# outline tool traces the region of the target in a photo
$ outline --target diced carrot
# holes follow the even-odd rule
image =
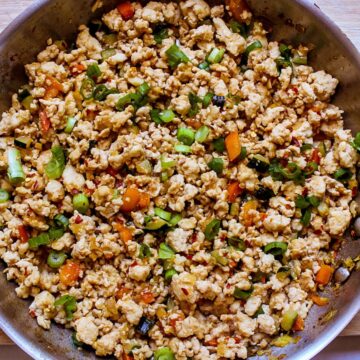
[[[132,356],[129,354],[123,353],[122,356],[122,360],[134,360],[133,356]]]
[[[229,134],[225,139],[225,144],[229,159],[231,162],[237,160],[239,157],[241,153],[241,147],[240,142],[239,135],[237,131],[234,131]]]
[[[253,216],[251,213],[252,210],[256,210],[258,206],[258,202],[255,200],[251,200],[247,202],[246,202],[243,207],[242,214],[244,222],[244,225],[247,227],[252,225],[253,221]]]
[[[330,281],[334,270],[331,266],[327,265],[322,265],[320,268],[320,269],[316,275],[315,281],[319,284],[322,285],[327,285]]]
[[[124,193],[122,198],[123,202],[123,204],[121,208],[121,211],[126,212],[130,212],[136,209],[138,205],[140,200],[141,194],[136,188],[132,187],[133,188],[127,188]]]
[[[45,111],[40,111],[39,115],[40,125],[41,130],[43,134],[46,134],[49,130],[51,126],[51,123]]]
[[[135,12],[135,10],[133,6],[130,1],[126,1],[121,3],[117,6],[117,9],[120,14],[125,21],[129,20],[134,16]]]
[[[70,286],[74,285],[74,284],[78,279],[80,275],[80,265],[74,261],[68,260],[65,264],[60,267],[59,271],[60,281],[63,285]]]
[[[133,239],[132,231],[128,228],[123,225],[123,224],[118,223],[113,227],[115,227],[118,232],[119,232],[120,238],[125,244]]]
[[[63,86],[58,80],[51,76],[48,76],[46,80],[49,84],[50,81],[50,85],[46,86],[45,99],[50,99],[56,97],[57,97],[60,92],[63,92]]]
[[[237,197],[243,192],[243,190],[240,186],[240,184],[236,181],[232,182],[228,185],[228,202],[233,203],[235,202]]]
[[[138,205],[138,207],[140,210],[149,208],[150,202],[150,195],[146,193],[142,192],[144,193],[141,193],[140,198]]]
[[[183,316],[179,314],[180,315],[178,315],[175,317],[170,319],[169,322],[170,325],[175,328],[177,322],[183,320],[184,318],[184,316]]]
[[[18,225],[18,230],[21,243],[27,243],[29,239],[29,236],[27,231],[24,225],[20,225],[19,227]]]
[[[248,11],[249,9],[247,2],[244,0],[227,0],[228,5],[234,19],[240,22],[244,22],[244,18],[242,14],[243,14],[244,11]]]
[[[321,306],[325,306],[329,303],[329,299],[325,297],[321,297],[316,294],[311,294],[310,298],[316,305]]]
[[[140,297],[142,302],[146,304],[150,304],[154,302],[155,300],[155,295],[150,291],[145,291],[141,293],[141,297]]]
[[[121,286],[117,291],[115,294],[116,299],[122,299],[124,295],[125,295],[131,292],[131,290],[123,286]]]
[[[302,317],[298,315],[293,325],[292,330],[296,331],[300,331],[304,330],[304,325],[305,327],[304,321]]]

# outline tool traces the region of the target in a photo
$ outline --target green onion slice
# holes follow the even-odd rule
[[[48,233],[44,233],[29,239],[28,244],[30,249],[38,249],[39,246],[42,246],[47,245],[51,243],[50,237],[49,237]]]
[[[169,66],[173,69],[177,67],[180,63],[188,63],[190,60],[182,50],[175,44],[173,44],[166,52],[168,59]]]
[[[195,139],[195,134],[193,130],[189,128],[182,127],[178,129],[177,134],[177,139],[184,144],[189,146],[192,145]]]
[[[221,221],[217,219],[214,219],[208,223],[205,229],[205,232],[204,232],[206,240],[214,240],[215,238],[218,234],[220,230],[221,222]]]
[[[223,49],[213,48],[212,50],[207,57],[206,60],[208,63],[213,64],[220,63],[222,60],[225,53],[225,49]]]
[[[81,194],[76,194],[73,198],[73,203],[74,209],[83,214],[85,214],[89,208],[89,206],[90,206],[88,197],[84,194],[80,193]]]
[[[108,48],[110,49],[106,49],[101,52],[102,59],[105,60],[106,60],[111,57],[115,55],[116,55],[116,50],[112,48]]]
[[[54,306],[63,306],[64,309],[66,314],[66,319],[70,321],[71,320],[73,319],[73,313],[76,311],[77,307],[76,299],[72,296],[68,295],[64,295],[58,299],[54,302]]]
[[[267,254],[271,254],[275,256],[286,254],[285,253],[288,247],[287,243],[283,242],[271,242],[265,246],[264,251]]]
[[[73,131],[73,127],[74,128],[77,121],[78,120],[74,117],[68,117],[65,129],[64,130],[65,133],[69,134]]]
[[[142,243],[140,247],[139,253],[139,257],[140,259],[147,258],[151,257],[152,255],[150,247],[147,244],[143,243]]]
[[[336,171],[333,175],[333,177],[337,180],[341,182],[345,182],[351,179],[353,174],[352,173],[349,169],[341,168],[340,169]]]
[[[60,268],[66,260],[67,256],[65,253],[61,252],[59,252],[51,251],[48,256],[47,261],[48,266],[55,269]]]
[[[283,317],[280,324],[283,330],[288,331],[290,331],[292,328],[298,315],[297,311],[290,309],[288,310],[287,310],[283,316]]]
[[[154,210],[155,215],[162,219],[166,221],[170,221],[172,214],[171,213],[160,208],[156,207]]]
[[[22,167],[21,160],[21,155],[19,150],[15,148],[12,148],[7,151],[8,169],[7,173],[9,178],[10,183],[14,185],[18,185],[24,181],[25,181],[25,174]]]
[[[3,189],[0,189],[0,204],[7,202],[10,198],[10,196],[9,192]]]
[[[169,221],[169,225],[172,226],[176,226],[182,219],[182,218],[181,214],[174,214],[170,220]]]
[[[174,147],[175,151],[181,153],[188,154],[192,152],[191,146],[180,144],[176,144]]]
[[[170,269],[166,270],[164,277],[165,277],[165,280],[170,281],[174,275],[178,274],[176,270],[172,268],[173,269]]]
[[[85,100],[89,100],[93,98],[93,94],[95,86],[95,84],[93,80],[89,78],[85,78],[82,82],[81,89],[80,87],[80,92],[82,96]]]
[[[233,247],[237,250],[241,251],[245,251],[246,250],[246,246],[244,240],[234,237],[232,237],[227,240],[228,244],[228,245]]]
[[[199,142],[197,143],[201,143],[205,142],[209,135],[210,131],[210,129],[206,126],[202,126],[196,131],[195,136],[195,141]]]
[[[208,93],[204,96],[202,103],[203,101],[203,105],[205,109],[206,108],[212,103],[212,98],[213,100],[214,94],[210,92]]]
[[[166,109],[168,110],[164,110],[158,114],[162,122],[163,121],[165,123],[170,123],[175,117],[175,113],[170,109]]]
[[[157,349],[154,353],[154,360],[175,360],[175,358],[174,354],[170,348],[168,347],[163,347],[159,349]]]
[[[172,259],[175,255],[175,253],[173,249],[169,247],[166,243],[161,243],[159,249],[158,254],[158,258],[163,260]]]
[[[57,226],[63,228],[63,229],[67,229],[69,226],[69,220],[65,215],[61,214],[57,214],[54,218],[54,221]]]
[[[45,170],[46,175],[51,179],[57,179],[61,177],[64,170],[66,161],[64,149],[60,146],[54,146],[51,150],[52,154],[52,157],[49,163],[46,165]]]
[[[93,63],[88,66],[87,71],[86,73],[89,78],[92,79],[99,77],[101,75],[101,71],[97,63]]]
[[[158,230],[164,226],[167,225],[167,221],[166,221],[162,219],[158,218],[159,219],[153,219],[148,222],[145,227],[145,229],[150,231],[154,231]]]
[[[237,287],[235,287],[233,295],[236,299],[243,300],[247,300],[251,295],[253,291],[253,288],[252,288],[248,290],[242,290]]]
[[[176,161],[174,160],[168,159],[163,155],[162,155],[160,160],[162,169],[165,170],[172,168],[172,167],[176,166]]]
[[[215,150],[216,151],[220,153],[224,152],[225,150],[225,139],[222,137],[219,138],[213,141],[213,145]]]
[[[306,227],[310,224],[311,218],[311,208],[310,210],[309,208],[305,210],[301,219],[301,223]]]
[[[217,175],[221,175],[223,171],[224,166],[224,162],[223,159],[219,158],[213,158],[208,164],[209,168],[217,173]]]

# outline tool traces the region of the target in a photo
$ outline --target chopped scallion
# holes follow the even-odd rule
[[[192,152],[191,146],[180,144],[176,144],[174,147],[175,151],[181,153],[188,154]]]
[[[219,231],[220,231],[221,221],[217,219],[214,219],[208,223],[205,229],[204,233],[207,240],[214,240],[217,235],[218,235]]]
[[[106,60],[111,57],[115,55],[116,54],[116,50],[112,48],[108,48],[110,49],[106,49],[101,52],[102,59],[105,60]]]
[[[221,175],[223,171],[224,166],[224,162],[223,159],[219,158],[213,158],[208,164],[209,168],[217,173],[217,175]]]
[[[95,86],[95,84],[93,80],[89,78],[85,78],[82,82],[81,89],[80,87],[80,92],[82,96],[85,100],[89,100],[93,98],[93,94]]]
[[[57,179],[61,177],[64,170],[66,161],[64,149],[60,146],[55,146],[51,149],[52,155],[52,157],[48,164],[46,165],[45,170],[46,175],[51,179]]]
[[[97,63],[93,63],[88,66],[87,71],[86,73],[89,78],[92,79],[99,77],[102,74],[100,69]]]
[[[155,215],[162,219],[166,221],[170,221],[172,214],[171,213],[160,208],[156,207],[154,210]]]
[[[83,214],[85,214],[89,208],[89,206],[90,206],[88,197],[84,194],[79,193],[81,194],[76,194],[73,198],[73,203],[74,209]]]
[[[70,134],[75,126],[75,125],[77,121],[78,120],[74,117],[68,117],[66,126],[64,130],[65,133]]]
[[[159,116],[162,122],[163,121],[165,123],[169,123],[174,120],[175,116],[175,114],[172,109],[168,109],[166,110],[162,110],[164,111],[160,112]]]
[[[178,129],[177,134],[177,139],[186,145],[192,145],[195,139],[195,134],[193,130],[189,128],[182,127]]]
[[[9,178],[10,183],[14,185],[18,185],[24,181],[25,179],[25,174],[22,167],[21,160],[21,155],[19,150],[14,148],[12,148],[7,151],[8,169],[7,173]]]
[[[2,204],[6,202],[10,199],[10,195],[9,192],[3,189],[0,189],[0,204]]]
[[[208,137],[209,133],[210,133],[210,129],[206,126],[202,126],[196,131],[195,136],[195,141],[199,142],[197,143],[201,143],[205,142]]]
[[[175,255],[175,253],[173,249],[169,247],[166,243],[161,243],[159,249],[158,254],[158,258],[163,260],[172,259]]]
[[[206,59],[207,62],[211,64],[220,63],[223,58],[225,51],[225,49],[223,49],[213,48],[211,52],[209,54]]]
[[[177,67],[180,63],[188,63],[190,60],[182,50],[175,44],[173,44],[166,52],[168,59],[169,66],[173,69]]]

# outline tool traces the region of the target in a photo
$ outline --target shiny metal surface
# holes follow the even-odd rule
[[[249,4],[256,14],[269,20],[273,29],[273,39],[286,40],[295,43],[312,43],[316,48],[311,57],[311,64],[318,69],[325,69],[339,79],[341,83],[334,102],[345,110],[345,118],[346,126],[354,131],[360,131],[360,58],[356,49],[335,25],[314,5],[305,0],[249,0]],[[39,0],[11,24],[0,36],[0,112],[9,105],[10,94],[25,82],[23,65],[34,60],[36,54],[45,47],[47,38],[71,40],[79,24],[86,23],[93,15],[90,10],[93,0]],[[45,331],[38,327],[35,321],[27,313],[29,303],[16,297],[13,284],[7,282],[1,274],[0,279],[0,327],[25,351],[35,359],[97,359],[92,353],[80,352],[72,346],[69,331],[53,324],[51,331]],[[309,360],[336,337],[360,309],[360,276],[355,272],[338,292],[328,291],[332,301],[330,308],[313,307],[306,322],[306,331],[302,332],[300,341],[283,349],[274,349],[273,355],[286,354],[289,360]],[[360,242],[348,239],[341,252],[341,256],[354,256],[360,254]],[[336,309],[337,313],[331,322],[323,323],[319,318],[331,309]],[[107,8],[116,5],[116,0],[103,0]],[[1,271],[4,264],[0,264]]]

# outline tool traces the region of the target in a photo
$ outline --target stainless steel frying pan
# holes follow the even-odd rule
[[[340,79],[341,85],[335,99],[335,103],[345,110],[346,127],[350,128],[355,132],[360,130],[360,57],[356,49],[344,35],[316,6],[305,0],[249,0],[249,4],[257,16],[262,16],[269,20],[273,28],[273,38],[280,40],[286,39],[294,43],[311,43],[317,48],[312,52],[311,63],[315,68],[324,69]],[[10,105],[10,95],[25,83],[23,65],[33,61],[37,53],[45,47],[47,38],[72,40],[79,24],[88,22],[90,18],[99,15],[91,13],[92,0],[39,0],[12,23],[0,36],[0,112]],[[97,359],[94,354],[79,351],[72,346],[69,330],[53,325],[51,331],[45,331],[39,328],[36,323],[28,314],[28,302],[17,298],[14,291],[14,284],[7,283],[4,276],[0,275],[0,326],[23,350],[36,359]],[[320,351],[338,335],[360,309],[360,277],[358,273],[354,273],[342,288],[337,293],[329,291],[332,300],[330,308],[313,307],[306,322],[306,329],[301,334],[301,340],[296,344],[291,345],[284,349],[274,349],[274,355],[285,354],[289,360],[309,360]],[[357,256],[360,252],[360,242],[348,239],[340,256]],[[323,324],[319,319],[323,313],[336,308],[337,312],[332,321]],[[103,11],[116,5],[116,0],[103,0],[105,7],[99,11]],[[4,264],[0,264],[1,271]]]

